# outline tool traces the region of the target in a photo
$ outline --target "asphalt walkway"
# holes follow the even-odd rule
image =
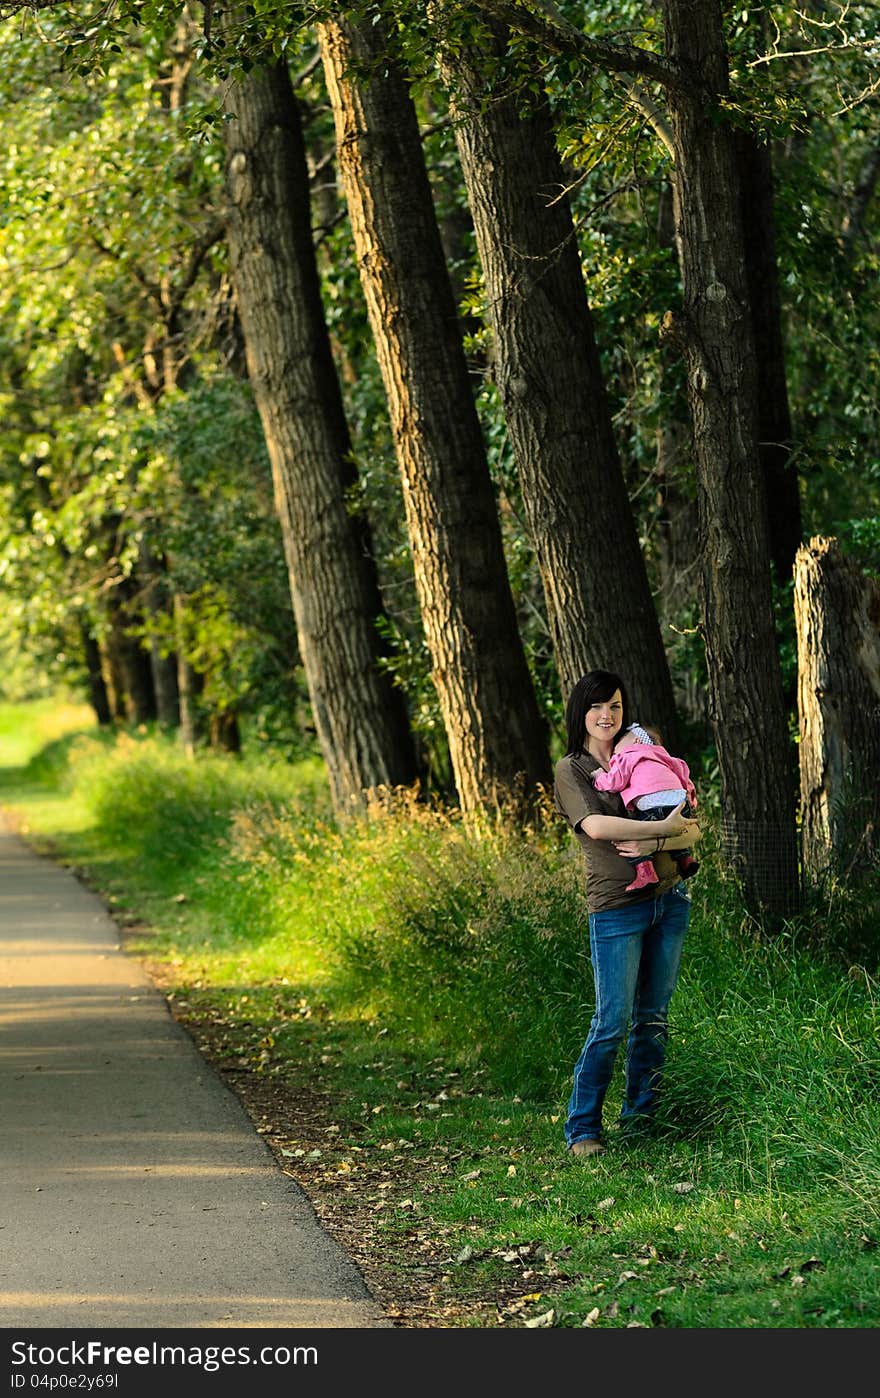
[[[321,1226],[305,1194],[278,1167],[244,1110],[172,1017],[140,965],[121,951],[118,930],[99,901],[68,872],[35,854],[0,819],[0,1327],[385,1327],[389,1325],[352,1261]]]

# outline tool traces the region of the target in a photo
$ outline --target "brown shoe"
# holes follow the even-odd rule
[[[569,1150],[572,1155],[583,1157],[597,1155],[605,1153],[606,1148],[598,1139],[592,1138],[583,1138],[575,1141],[570,1145]]]

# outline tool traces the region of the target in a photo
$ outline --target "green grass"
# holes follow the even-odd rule
[[[324,1179],[351,1181],[376,1160],[389,1162],[389,1189],[375,1194],[376,1238],[406,1268],[428,1258],[438,1275],[436,1303],[498,1291],[500,1324],[771,1328],[874,1327],[880,1319],[880,1118],[877,954],[879,923],[872,890],[829,888],[805,916],[769,941],[757,938],[706,839],[672,1026],[664,1099],[655,1133],[630,1143],[609,1132],[609,1153],[585,1165],[566,1156],[560,1135],[572,1067],[591,1015],[591,990],[579,866],[567,836],[552,816],[526,835],[500,822],[477,839],[450,812],[419,806],[403,792],[383,811],[340,832],[330,816],[322,768],[207,755],[190,762],[167,737],[148,732],[100,735],[81,710],[0,706],[0,797],[37,844],[76,866],[110,899],[135,952],[161,962],[178,1010],[219,1026],[226,1049],[254,1072],[309,1083],[325,1094],[332,1117]],[[610,1123],[620,1102],[619,1075],[607,1103]]]

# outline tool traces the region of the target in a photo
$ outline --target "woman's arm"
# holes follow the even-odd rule
[[[593,839],[610,840],[649,840],[653,842],[657,837],[675,837],[689,833],[692,827],[698,829],[697,822],[685,819],[681,814],[684,801],[662,820],[651,822],[651,836],[645,835],[645,822],[632,818],[611,816],[597,813],[589,815],[580,822],[580,828]],[[684,841],[681,847],[686,848],[688,841]]]
[[[618,852],[625,857],[633,857],[646,854],[652,855],[660,850],[673,851],[692,847],[702,836],[702,831],[697,821],[687,821],[688,831],[677,835],[664,837],[658,834],[644,835],[638,839],[629,838],[623,841],[613,841]],[[652,830],[657,832],[660,822],[651,822]],[[641,823],[644,831],[644,822]]]

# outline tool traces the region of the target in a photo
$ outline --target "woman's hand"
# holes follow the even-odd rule
[[[697,822],[689,822],[681,813],[686,802],[684,799],[670,814],[660,821],[654,822],[654,830],[661,836],[674,836],[687,833],[689,827]]]
[[[618,853],[627,858],[633,858],[653,852],[653,846],[648,846],[647,842],[643,842],[635,840],[627,841],[614,841],[613,844]],[[654,845],[658,842],[654,840]]]

